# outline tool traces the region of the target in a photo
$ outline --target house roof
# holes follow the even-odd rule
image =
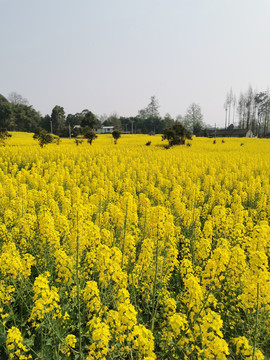
[[[217,137],[246,137],[249,132],[253,133],[249,130],[245,129],[218,129],[216,130],[206,130],[206,132],[205,136],[212,137],[216,136]]]

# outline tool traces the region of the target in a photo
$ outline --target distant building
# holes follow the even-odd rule
[[[112,134],[113,130],[114,130],[114,126],[102,126],[101,129],[99,129],[100,132],[98,133],[103,134]]]
[[[217,137],[254,137],[254,135],[252,131],[247,129],[238,129],[232,128],[234,129],[207,129],[202,132],[199,136],[210,137],[210,138]]]

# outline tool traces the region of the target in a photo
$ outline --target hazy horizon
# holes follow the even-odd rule
[[[30,104],[43,115],[50,114],[55,105],[61,105],[67,114],[79,112],[86,108],[98,115],[116,113],[120,116],[136,116],[139,110],[147,106],[151,96],[155,95],[159,102],[161,115],[168,113],[174,118],[178,115],[184,115],[189,105],[194,102],[200,105],[205,123],[220,126],[224,125],[224,104],[227,92],[232,88],[237,97],[251,86],[259,91],[266,91],[270,82],[268,74],[270,52],[268,44],[270,4],[267,0],[252,1],[248,0],[206,0],[202,1],[196,0],[143,0],[132,1],[122,0],[76,1],[68,0],[46,1],[24,0],[0,0],[0,27],[2,35],[1,74],[0,93],[6,97],[14,91],[27,98]]]

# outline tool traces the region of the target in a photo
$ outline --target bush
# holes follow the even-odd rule
[[[78,135],[77,137],[76,135],[75,142],[77,146],[83,143],[83,139],[82,135]]]
[[[177,124],[165,129],[162,136],[162,140],[168,140],[169,144],[169,146],[178,145],[184,145],[187,138],[188,139],[192,140],[192,135],[190,131],[187,129],[181,124]]]
[[[114,143],[116,144],[118,139],[121,137],[121,132],[119,130],[115,129],[114,129],[112,133],[112,135],[114,139]]]
[[[87,129],[84,133],[84,138],[88,140],[87,141],[91,146],[94,139],[95,140],[97,137],[96,133],[92,130]]]
[[[7,138],[11,137],[11,136],[6,129],[0,129],[0,144],[1,146],[5,146],[5,142],[7,139]]]
[[[39,146],[43,148],[43,146],[49,143],[53,142],[54,138],[52,135],[45,130],[41,129],[43,130],[37,130],[33,136],[34,139],[39,141]]]

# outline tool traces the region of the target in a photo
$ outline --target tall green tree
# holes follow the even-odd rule
[[[52,128],[51,123],[52,125],[51,120],[51,116],[47,114],[43,117],[41,117],[40,127],[47,131],[47,132],[51,132],[51,126]]]
[[[192,103],[188,108],[185,116],[183,125],[189,129],[194,135],[198,135],[204,128],[203,117],[200,106],[196,103]]]
[[[81,113],[78,113],[74,114],[68,114],[66,118],[66,126],[70,126],[72,130],[75,125],[81,125],[82,118],[82,114]]]
[[[139,118],[137,117],[122,117],[122,115],[119,119],[119,120],[121,123],[121,130],[127,133],[141,133],[143,132],[141,128],[139,127],[138,126],[139,122]]]
[[[116,129],[121,130],[122,126],[122,125],[121,121],[116,113],[114,113],[110,115],[105,122],[105,123],[109,124],[106,126],[113,126],[115,130]]]
[[[81,113],[78,113],[74,114],[68,114],[66,118],[66,125],[69,137],[70,136],[75,136],[75,137],[81,134],[81,127],[82,115]]]
[[[162,120],[162,126],[164,127],[163,131],[166,127],[167,128],[171,126],[174,125],[174,120],[169,113],[166,113],[163,119]]]
[[[161,119],[159,112],[159,104],[157,99],[155,96],[151,96],[150,101],[146,108],[139,110],[138,115],[138,120],[139,126],[144,127],[142,128],[147,128],[147,132],[159,133],[162,130]]]
[[[96,128],[98,124],[98,121],[96,116],[90,111],[86,109],[81,112],[81,127],[85,128],[86,127],[87,127],[92,130]]]
[[[65,113],[64,108],[58,105],[56,105],[53,109],[51,115],[51,125],[52,133],[59,135],[62,135],[63,131],[65,131]]]
[[[0,127],[7,129],[11,131],[19,131],[34,132],[40,124],[41,120],[41,116],[39,112],[35,110],[32,106],[28,105],[28,101],[18,94],[14,92],[9,95],[10,102],[4,96],[0,95]]]
[[[0,102],[0,128],[4,128],[10,130],[10,128],[12,124],[12,108],[11,104],[7,101],[8,102],[2,101],[4,102]]]
[[[144,118],[142,119],[153,118],[160,118],[159,110],[159,104],[157,99],[156,96],[151,96],[150,101],[146,108],[139,110],[139,117]]]
[[[147,107],[146,110],[149,117],[160,117],[159,110],[159,103],[157,98],[155,97],[157,96],[151,96],[150,101],[150,102]]]
[[[41,116],[39,112],[38,112],[30,106],[23,104],[12,104],[12,109],[13,125],[11,130],[21,131],[28,132],[35,132],[38,127],[40,126],[41,120]]]

